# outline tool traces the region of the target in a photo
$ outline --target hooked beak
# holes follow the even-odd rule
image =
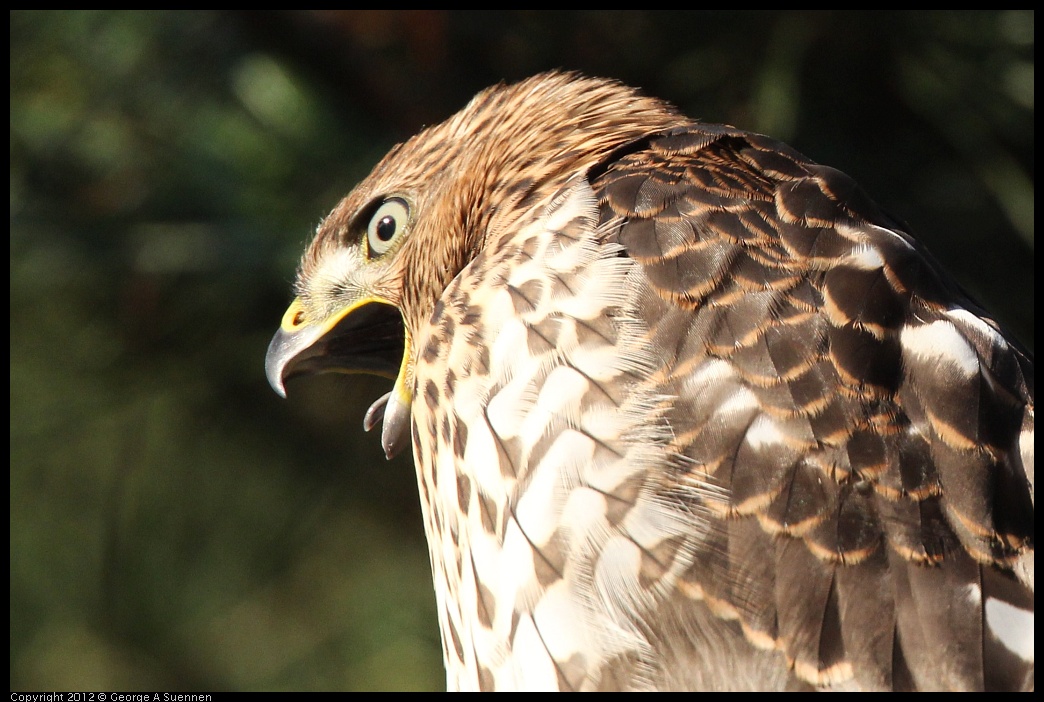
[[[300,300],[295,300],[286,311],[280,327],[269,344],[265,365],[267,377],[272,388],[282,397],[286,397],[285,382],[291,378],[327,372],[354,373],[368,373],[396,379],[393,391],[379,399],[368,412],[363,426],[368,430],[383,419],[382,442],[386,455],[390,458],[399,452],[407,442],[404,438],[409,422],[410,395],[403,377],[407,364],[408,348],[405,328],[401,315],[396,307],[379,298],[366,298],[353,303],[322,321],[305,320]]]

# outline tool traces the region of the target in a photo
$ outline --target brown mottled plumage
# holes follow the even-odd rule
[[[394,148],[324,221],[301,263],[294,300],[268,352],[269,379],[281,393],[286,377],[325,370],[367,370],[396,378],[394,389],[370,408],[367,429],[383,420],[383,445],[390,456],[412,436],[451,689],[1021,689],[1033,686],[1033,359],[958,288],[901,225],[881,212],[848,177],[764,136],[697,122],[618,83],[555,72],[483,91],[461,113]]]

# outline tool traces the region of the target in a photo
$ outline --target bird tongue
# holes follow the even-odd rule
[[[397,391],[393,389],[376,400],[368,409],[363,420],[364,431],[370,432],[383,419],[382,436],[382,446],[388,459],[394,458],[408,442],[406,429],[409,425],[410,407],[410,402],[402,399]]]
[[[364,431],[369,432],[380,422],[384,419],[386,405],[390,398],[392,393],[388,392],[383,395],[371,404],[366,413],[363,420],[363,425]]]

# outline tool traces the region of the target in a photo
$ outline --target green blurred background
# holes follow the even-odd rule
[[[1031,349],[1033,344],[1034,15],[1026,11],[907,13],[687,12],[71,12],[11,12],[11,688],[34,690],[438,689],[444,682],[432,590],[411,460],[384,461],[377,436],[361,432],[362,412],[388,385],[379,379],[327,376],[294,382],[287,402],[271,392],[262,373],[265,348],[286,306],[297,258],[317,223],[391,145],[460,108],[475,91],[557,66],[620,78],[677,104],[692,116],[773,134],[815,159],[849,172],[884,207],[907,222],[945,265]]]

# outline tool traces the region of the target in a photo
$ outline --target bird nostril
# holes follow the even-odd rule
[[[303,324],[303,311],[297,311],[294,316],[292,322],[293,327],[299,326]]]

